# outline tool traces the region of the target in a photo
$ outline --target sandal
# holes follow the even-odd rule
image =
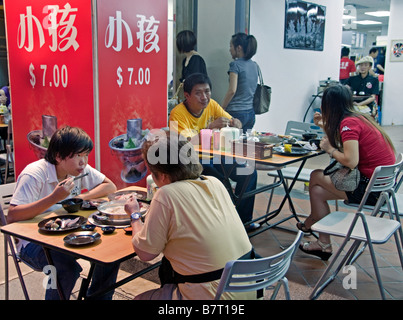
[[[326,244],[322,242],[319,240],[317,240],[317,243],[321,248],[322,249],[310,250],[308,248],[312,242],[306,242],[302,244],[299,245],[299,248],[304,252],[308,254],[314,255],[320,258],[322,259],[320,260],[326,261],[329,259],[332,254],[332,252],[326,251],[325,250],[329,248],[331,248],[331,243]]]
[[[304,222],[298,222],[296,225],[297,229],[298,229],[305,233],[312,233],[312,231],[309,227],[309,229],[307,228],[306,227]]]

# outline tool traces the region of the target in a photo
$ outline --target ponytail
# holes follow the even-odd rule
[[[244,52],[244,58],[247,60],[251,59],[256,53],[257,49],[257,42],[256,38],[252,35],[247,35],[244,33],[237,33],[232,36],[232,42],[235,48],[238,46],[241,46]]]

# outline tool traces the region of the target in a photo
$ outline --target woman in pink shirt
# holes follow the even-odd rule
[[[309,189],[311,208],[311,213],[304,223],[299,222],[296,227],[305,232],[309,232],[312,225],[330,213],[328,200],[344,199],[352,203],[359,203],[364,195],[367,184],[377,166],[390,165],[394,164],[396,160],[394,147],[390,139],[380,126],[374,122],[370,116],[354,111],[352,93],[349,87],[338,84],[326,89],[323,95],[321,108],[322,114],[317,113],[314,117],[315,124],[323,126],[326,135],[322,140],[320,144],[321,149],[325,151],[338,162],[352,169],[358,167],[361,174],[361,179],[358,188],[351,192],[341,191],[336,188],[331,181],[329,176],[323,174],[323,170],[317,170],[313,171],[310,178]],[[299,248],[306,253],[317,256],[324,260],[328,260],[332,253],[330,236],[326,234],[319,234],[319,241],[303,243]],[[367,205],[374,205],[379,197],[379,193],[371,193]]]

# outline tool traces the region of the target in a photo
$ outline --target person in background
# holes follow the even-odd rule
[[[376,68],[375,72],[379,75],[384,75],[385,69],[384,71],[385,65],[385,52],[384,48],[380,48],[379,51],[376,62],[375,63]]]
[[[369,71],[370,75],[377,77],[376,68],[377,70],[376,66],[377,58],[379,54],[378,48],[374,47],[369,50],[369,56],[372,57],[373,61],[373,63],[371,69]]]
[[[356,109],[364,113],[370,114],[374,117],[376,116],[377,112],[376,96],[379,94],[379,83],[378,78],[370,75],[369,71],[372,67],[374,65],[373,58],[369,56],[365,56],[356,63],[358,75],[349,78],[345,84],[349,86],[353,92],[354,96],[365,96],[361,99],[357,98],[354,102]]]
[[[9,87],[7,86],[5,86],[0,89],[0,104],[2,104],[8,107],[9,106],[11,102],[10,98]]]
[[[131,217],[132,235],[132,243],[135,251],[141,260],[148,261],[157,257],[160,253],[164,254],[160,270],[161,288],[144,292],[135,298],[139,300],[209,300],[214,299],[223,268],[229,260],[254,258],[250,241],[228,193],[221,182],[214,177],[201,176],[202,167],[192,145],[187,139],[172,132],[162,134],[152,141],[145,141],[142,148],[143,157],[158,189],[153,198],[143,224],[138,213],[139,205],[134,197],[126,202],[125,211]],[[224,299],[256,299],[256,293],[225,293]],[[161,154],[166,155],[167,161],[158,161],[164,158]],[[170,159],[180,159],[174,162]]]
[[[199,135],[201,129],[220,129],[227,126],[238,128],[242,128],[241,122],[223,110],[219,104],[211,98],[211,82],[208,76],[201,74],[193,74],[186,79],[184,86],[185,101],[175,107],[170,114],[169,123],[170,129],[176,131],[193,142],[198,144],[200,140]],[[257,173],[255,169],[248,166],[237,164],[237,168],[233,168],[233,164],[211,163],[203,163],[203,174],[216,177],[225,184],[228,181],[224,177],[223,166],[226,171],[231,170],[230,179],[236,182],[235,195],[239,195],[244,187],[246,192],[256,189],[257,181]],[[241,201],[237,206],[237,210],[243,223],[248,223],[252,220],[254,204],[254,195]],[[250,223],[247,228],[250,231],[260,227],[259,223]],[[238,168],[242,168],[243,174],[238,174]],[[225,187],[230,190],[233,186],[226,184]]]
[[[230,54],[234,60],[230,64],[228,73],[229,75],[229,87],[221,106],[230,114],[241,121],[244,134],[245,132],[252,129],[255,123],[255,113],[253,107],[253,98],[256,90],[258,79],[258,65],[250,59],[256,54],[257,48],[257,41],[253,35],[247,35],[244,33],[238,33],[233,35],[230,42]]]
[[[189,30],[185,30],[178,33],[176,39],[176,45],[179,53],[184,53],[185,57],[182,62],[182,74],[180,80],[181,83],[190,75],[194,73],[201,73],[207,75],[207,70],[206,65],[204,59],[200,55],[195,49],[197,44],[197,40],[195,34]]]
[[[16,187],[10,203],[7,219],[8,223],[31,219],[44,212],[60,209],[61,205],[57,203],[65,199],[74,197],[86,200],[105,196],[116,191],[116,185],[103,174],[88,165],[88,156],[93,148],[93,142],[87,133],[79,128],[66,126],[57,130],[52,136],[44,159],[41,159],[26,166],[18,177]],[[74,257],[55,250],[49,250],[56,268],[58,280],[63,290],[64,298],[69,298],[82,269]],[[115,283],[120,264],[96,265],[94,274],[88,294],[94,293],[104,287]],[[41,269],[48,264],[43,248],[39,245],[18,239],[17,248],[21,258],[37,268]],[[60,298],[57,289],[47,287],[45,300],[56,300]],[[112,299],[113,291],[103,295],[102,299]],[[84,173],[89,173],[86,177],[74,181],[73,178]],[[82,190],[89,190],[83,194]]]
[[[321,107],[321,113],[316,113],[314,117],[315,124],[322,126],[326,135],[320,143],[320,148],[329,154],[329,156],[343,165],[352,169],[357,167],[361,174],[361,178],[357,189],[351,192],[339,191],[333,184],[329,176],[325,176],[322,169],[315,170],[311,173],[309,185],[309,193],[311,208],[311,213],[305,221],[297,223],[297,228],[305,232],[311,232],[312,225],[330,213],[328,201],[340,199],[347,200],[351,203],[360,203],[372,174],[377,166],[391,165],[395,163],[395,152],[393,144],[388,136],[379,125],[375,123],[371,117],[356,111],[353,105],[353,97],[350,88],[340,84],[328,87],[324,92]],[[314,242],[306,242],[300,245],[300,249],[305,253],[319,257],[323,260],[328,260],[332,253],[331,241],[329,234],[319,234],[319,239]],[[375,205],[379,196],[379,192],[370,194],[366,204]]]
[[[356,67],[354,61],[352,61],[349,57],[350,49],[347,47],[343,47],[341,51],[341,52],[340,72],[339,77],[340,83],[345,84],[350,76],[354,76],[356,71]]]

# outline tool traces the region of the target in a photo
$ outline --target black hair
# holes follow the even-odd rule
[[[243,50],[244,54],[244,58],[247,60],[251,59],[256,53],[257,51],[257,42],[256,38],[252,35],[248,35],[244,33],[238,33],[233,35],[231,41],[234,47],[235,48],[239,46],[241,46]]]
[[[340,84],[333,84],[324,90],[322,100],[321,107],[323,126],[325,132],[332,146],[342,149],[342,144],[340,130],[340,122],[346,117],[357,117],[366,123],[374,130],[380,131],[386,142],[394,149],[393,143],[390,138],[382,128],[374,121],[370,115],[359,112],[354,109],[353,100],[353,95],[350,87]]]
[[[378,48],[374,47],[370,49],[369,54],[374,53],[376,53],[378,50]]]
[[[349,56],[350,50],[348,47],[343,47],[341,51],[341,55],[342,57],[347,56]]]
[[[206,75],[201,73],[194,73],[187,77],[184,82],[184,92],[191,94],[189,93],[191,93],[194,86],[200,84],[208,84],[210,87],[210,91],[212,88],[212,86],[210,78]]]
[[[147,140],[143,143],[142,150],[142,155],[145,160],[150,171],[158,178],[161,173],[168,175],[172,183],[177,181],[200,178],[203,168],[199,161],[198,157],[191,142],[187,140],[187,138],[180,135],[173,134],[170,132],[163,132],[163,134],[158,136],[158,138],[151,141]]]
[[[197,40],[195,34],[190,30],[185,30],[178,33],[176,39],[176,45],[179,52],[182,53],[189,52],[195,49],[197,42]]]
[[[57,165],[58,163],[56,159],[59,156],[62,160],[83,152],[91,152],[93,148],[93,142],[87,133],[83,129],[76,127],[65,126],[57,130],[52,136],[50,141],[49,146],[45,155],[45,160],[52,164]]]

